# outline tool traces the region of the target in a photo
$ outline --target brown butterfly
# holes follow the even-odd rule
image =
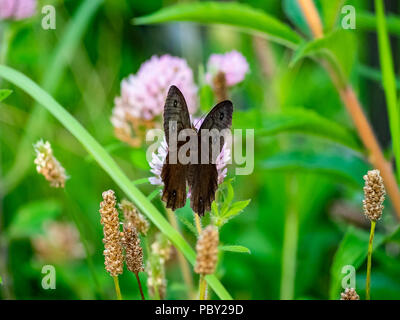
[[[210,111],[204,120],[198,132],[194,131],[196,133],[198,141],[197,164],[192,163],[182,164],[177,156],[179,149],[187,142],[183,141],[177,141],[176,147],[170,145],[169,134],[171,130],[176,131],[178,136],[182,129],[195,129],[191,123],[189,113],[186,102],[182,93],[176,86],[171,86],[167,96],[164,108],[164,130],[168,146],[168,153],[162,168],[161,176],[164,186],[162,196],[162,200],[166,203],[166,207],[174,210],[185,205],[187,196],[186,187],[188,185],[191,193],[190,197],[191,207],[193,211],[201,216],[207,211],[211,211],[211,203],[215,200],[215,195],[218,185],[218,173],[215,162],[211,158],[211,141],[207,141],[209,144],[208,164],[201,164],[201,144],[202,138],[201,133],[204,128],[209,130],[216,129],[220,131],[231,128],[233,108],[232,102],[227,100],[219,103]],[[219,148],[219,152],[221,151],[223,144],[222,136]],[[171,156],[175,156],[176,162],[170,161]],[[171,128],[171,123],[175,123]]]

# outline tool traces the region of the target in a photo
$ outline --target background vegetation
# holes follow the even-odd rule
[[[365,277],[369,222],[362,215],[363,175],[372,168],[370,155],[329,74],[321,63],[332,56],[341,80],[351,84],[374,130],[386,157],[394,165],[398,159],[398,104],[396,94],[400,81],[393,76],[398,70],[399,4],[386,0],[386,17],[380,22],[386,24],[391,43],[378,43],[377,29],[382,40],[387,36],[386,30],[378,29],[374,3],[367,1],[315,1],[326,35],[322,40],[312,40],[313,33],[296,1],[246,1],[246,11],[233,2],[223,2],[225,15],[218,12],[218,6],[203,7],[194,2],[184,2],[185,7],[173,7],[176,1],[81,0],[39,1],[39,6],[53,3],[57,12],[57,30],[42,30],[40,13],[29,19],[2,25],[1,63],[19,71],[37,83],[74,117],[99,143],[118,164],[129,179],[134,180],[151,176],[145,156],[146,147],[134,149],[116,139],[110,120],[114,97],[120,94],[120,82],[126,76],[137,71],[141,64],[152,56],[167,53],[185,58],[198,77],[199,66],[205,65],[210,54],[239,50],[250,64],[250,71],[243,82],[230,93],[235,107],[233,128],[255,128],[255,170],[250,176],[235,176],[232,183],[236,200],[252,199],[245,211],[222,229],[220,237],[223,244],[244,245],[251,253],[224,252],[221,256],[216,276],[234,299],[338,299],[341,290],[342,268],[345,264],[357,267],[357,292],[364,298]],[[1,68],[0,87],[14,91],[0,105],[1,204],[0,211],[0,254],[1,298],[32,299],[79,299],[114,298],[113,282],[105,271],[99,205],[103,190],[113,189],[120,199],[126,196],[140,200],[154,191],[154,185],[142,184],[131,190],[112,167],[107,171],[108,158],[92,143],[67,119],[61,124],[48,111],[57,116],[57,108],[44,94],[7,69]],[[400,235],[395,211],[389,198],[385,203],[382,221],[378,223],[373,260],[371,294],[373,299],[400,299]],[[72,221],[78,219],[82,228],[81,238],[87,245],[92,256],[98,287],[92,277],[84,256],[73,256],[54,250],[48,254],[39,253],[32,243],[45,234],[49,221]],[[70,177],[64,190],[50,188],[48,182],[35,172],[33,144],[40,138],[50,141],[56,156],[66,169]],[[176,255],[167,265],[167,299],[187,298]],[[43,290],[41,269],[44,264],[53,264],[57,271],[57,290]],[[342,6],[347,3],[356,7],[356,30],[340,29]],[[139,298],[135,278],[126,271],[119,279],[124,298]],[[183,236],[193,247],[196,239],[190,229],[179,220]],[[187,205],[176,214],[191,221],[192,210]],[[162,214],[166,211],[157,195],[151,201]],[[143,213],[157,215],[147,202],[141,202]],[[177,20],[193,20],[202,24],[187,23],[151,24]],[[130,20],[157,12],[163,8],[176,8],[138,20]],[[239,29],[220,24],[226,18]],[[228,168],[228,176],[234,177],[233,165]],[[153,237],[157,229],[153,224],[149,237]],[[272,40],[265,40],[265,34],[273,35]],[[99,157],[105,162],[98,166]]]

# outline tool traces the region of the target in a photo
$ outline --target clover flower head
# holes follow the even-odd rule
[[[0,20],[4,19],[19,20],[25,19],[30,17],[34,15],[36,11],[37,0],[0,0]]]
[[[118,138],[131,144],[135,144],[135,140],[131,141],[129,138],[140,133],[140,127],[143,126],[149,128],[155,127],[154,118],[162,114],[168,90],[171,85],[175,85],[181,90],[187,101],[189,112],[195,112],[197,109],[197,87],[194,82],[193,73],[185,60],[181,58],[166,54],[161,56],[153,56],[147,61],[142,64],[136,74],[132,74],[121,81],[121,95],[115,98],[111,121],[115,129]]]
[[[230,87],[242,82],[246,74],[249,70],[249,65],[245,58],[242,54],[235,50],[223,54],[212,54],[209,59],[207,65],[206,81],[212,85],[214,79],[217,75],[222,73],[225,77],[226,85]]]

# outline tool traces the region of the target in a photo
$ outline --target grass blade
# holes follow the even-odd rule
[[[301,37],[288,26],[275,18],[262,11],[243,4],[228,2],[230,3],[212,2],[200,2],[196,3],[191,3],[174,5],[166,8],[163,8],[156,12],[149,15],[133,19],[133,23],[137,25],[160,23],[179,21],[186,21],[195,22],[203,24],[222,24],[236,27],[246,32],[266,35],[273,40],[286,46],[294,48],[298,46],[301,41]]]
[[[395,77],[393,61],[384,12],[384,6],[382,0],[375,0],[376,16],[379,54],[383,80],[383,86],[386,98],[392,142],[393,150],[396,162],[397,174],[397,180],[400,181],[400,112],[397,100],[396,87],[396,77]]]

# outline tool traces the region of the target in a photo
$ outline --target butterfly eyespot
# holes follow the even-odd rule
[[[177,195],[176,190],[173,190],[172,192],[172,196],[175,197],[176,197],[176,193]]]
[[[177,108],[177,100],[174,100],[173,104],[175,108],[176,106]]]
[[[224,114],[222,111],[220,114],[220,118],[219,116],[220,120],[223,120],[224,116]]]
[[[199,197],[199,203],[201,203],[202,205],[203,201],[202,197]]]

